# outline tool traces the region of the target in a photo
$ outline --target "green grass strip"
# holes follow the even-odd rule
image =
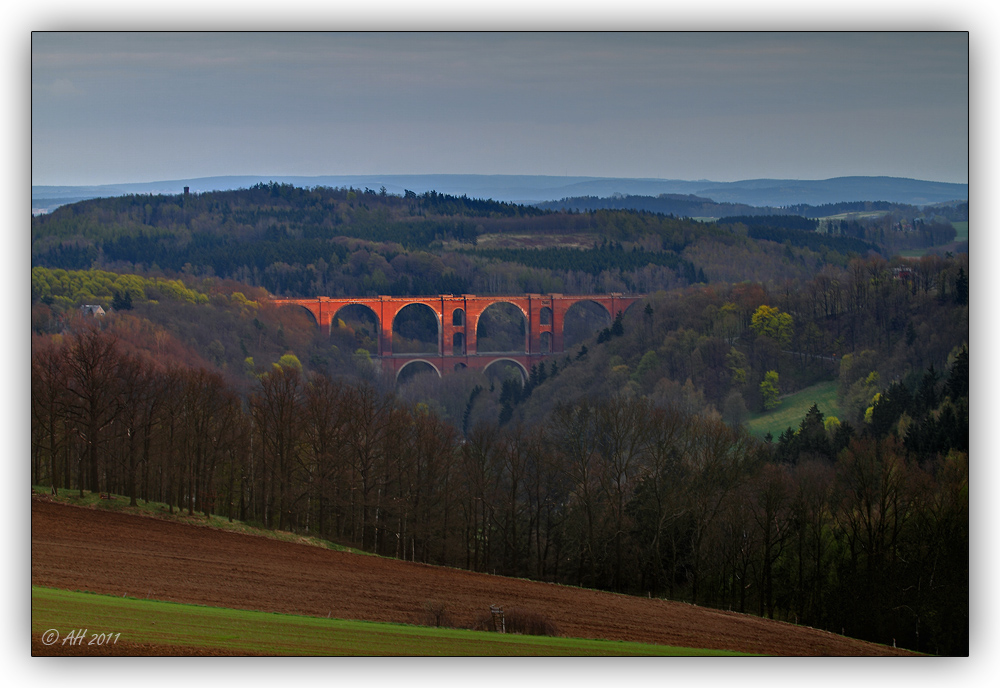
[[[825,417],[840,417],[840,410],[837,398],[837,381],[831,381],[814,385],[781,398],[781,406],[769,412],[752,414],[747,423],[750,434],[763,438],[769,431],[775,441],[789,427],[797,431],[803,418],[814,402]]]
[[[922,257],[930,252],[930,248],[921,248],[917,249],[910,249],[902,250],[897,253],[900,257],[907,258],[918,258]]]
[[[614,641],[510,635],[474,631],[312,617],[230,609],[95,594],[32,586],[32,634],[41,636],[52,628],[60,634],[53,646],[58,647],[72,630],[86,629],[84,649],[93,634],[120,634],[119,641],[271,655],[374,656],[738,656],[742,653]]]

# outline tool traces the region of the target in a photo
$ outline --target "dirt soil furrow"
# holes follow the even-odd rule
[[[35,585],[223,607],[314,616],[416,624],[424,622],[427,604],[443,603],[453,624],[468,628],[492,606],[518,607],[549,617],[564,636],[640,642],[786,656],[861,656],[906,654],[906,652],[805,627],[676,602],[628,596],[337,551],[151,518],[105,512],[32,498],[32,581]]]

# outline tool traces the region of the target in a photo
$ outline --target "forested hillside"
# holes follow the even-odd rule
[[[551,210],[570,210],[579,212],[598,210],[635,210],[684,217],[716,217],[743,213],[767,215],[775,213],[773,208],[759,208],[743,204],[731,203],[717,203],[711,199],[689,194],[663,194],[656,196],[622,195],[618,194],[608,197],[577,197],[535,204],[540,208]]]
[[[958,200],[919,207],[911,204],[885,201],[862,201],[827,203],[819,205],[800,203],[783,205],[779,207],[748,205],[744,203],[717,202],[712,199],[691,194],[662,193],[656,196],[630,195],[617,194],[607,197],[572,197],[537,203],[537,207],[548,210],[565,210],[581,212],[602,209],[633,210],[685,217],[725,218],[735,215],[743,215],[761,218],[791,214],[807,218],[822,218],[849,213],[888,213],[911,218],[930,219],[936,217],[957,221],[968,221],[968,203]]]
[[[860,243],[838,245],[833,239],[809,247],[805,241],[753,241],[740,226],[720,226],[632,211],[597,211],[589,213],[554,213],[530,207],[429,194],[399,196],[346,189],[304,189],[274,183],[240,191],[174,196],[134,196],[84,201],[32,219],[32,262],[34,266],[70,269],[98,267],[126,272],[177,273],[228,278],[265,288],[276,296],[547,292],[584,293],[619,291],[644,293],[703,281],[780,280],[790,275],[807,278],[827,263],[845,265],[851,252],[866,252],[870,246]],[[581,240],[598,250],[610,243],[622,250],[613,256],[604,251],[564,253],[552,264],[531,253],[512,255],[475,249],[482,239],[512,236]],[[646,260],[632,251],[648,251]],[[742,269],[755,274],[736,277]]]
[[[369,190],[305,189],[273,184],[236,192],[101,199],[71,205],[32,220],[32,482],[63,490],[113,491],[199,513],[225,514],[271,527],[309,532],[390,556],[732,608],[934,653],[968,652],[968,401],[969,263],[967,253],[897,257],[892,246],[951,242],[955,233],[878,217],[831,225],[785,215],[759,225],[752,214],[714,224],[632,210],[565,213],[436,194],[393,196]],[[527,380],[502,370],[414,376],[397,385],[373,361],[375,323],[343,311],[331,333],[321,332],[305,311],[274,308],[270,295],[593,293],[612,291],[645,295],[624,314],[575,314],[570,348],[532,369]],[[783,394],[835,379],[840,416],[816,407],[781,435],[757,440],[744,430],[748,414],[780,408]],[[523,322],[507,316],[487,321],[491,337],[523,342]],[[399,340],[437,342],[436,320],[407,322]],[[82,304],[101,304],[108,313],[101,318],[80,313]]]

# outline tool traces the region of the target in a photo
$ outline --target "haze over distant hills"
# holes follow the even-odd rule
[[[607,197],[615,194],[655,196],[661,194],[692,194],[719,202],[739,203],[756,206],[818,205],[850,201],[883,201],[920,205],[968,199],[968,184],[926,181],[894,177],[841,177],[824,180],[755,179],[732,182],[672,180],[667,179],[579,177],[567,176],[431,174],[427,175],[251,176],[222,176],[140,183],[128,183],[91,186],[32,186],[32,213],[49,212],[59,206],[90,198],[138,194],[180,194],[186,185],[194,193],[243,188],[272,181],[306,187],[318,186],[384,189],[390,194],[401,195],[406,189],[419,193],[432,190],[445,194],[528,204],[585,196]]]

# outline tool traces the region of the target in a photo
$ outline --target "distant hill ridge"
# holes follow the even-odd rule
[[[91,186],[32,186],[32,212],[49,212],[58,206],[89,198],[141,194],[180,194],[186,185],[193,193],[248,188],[256,183],[273,181],[307,187],[319,186],[385,189],[389,194],[402,195],[407,190],[421,193],[432,190],[445,194],[528,204],[547,204],[564,199],[591,197],[677,195],[699,197],[699,201],[759,207],[770,206],[778,208],[801,204],[820,205],[845,202],[880,201],[919,206],[968,199],[968,184],[926,181],[893,177],[841,177],[824,180],[757,179],[729,182],[658,179],[523,175],[472,175],[432,174],[428,175],[362,175],[310,176],[266,175],[224,176]],[[733,207],[723,214],[744,214],[746,209]]]
[[[923,215],[931,208],[950,219],[968,220],[968,202],[964,200],[922,205],[883,201],[848,201],[818,205],[798,204],[783,206],[756,206],[732,203],[717,203],[711,199],[692,195],[662,194],[655,196],[637,196],[616,194],[610,197],[601,198],[590,196],[586,197],[566,198],[556,201],[534,204],[540,208],[549,210],[583,212],[597,210],[635,210],[680,217],[728,219],[735,217],[771,217],[793,215],[805,218],[823,218],[846,213],[891,212],[913,217]]]

